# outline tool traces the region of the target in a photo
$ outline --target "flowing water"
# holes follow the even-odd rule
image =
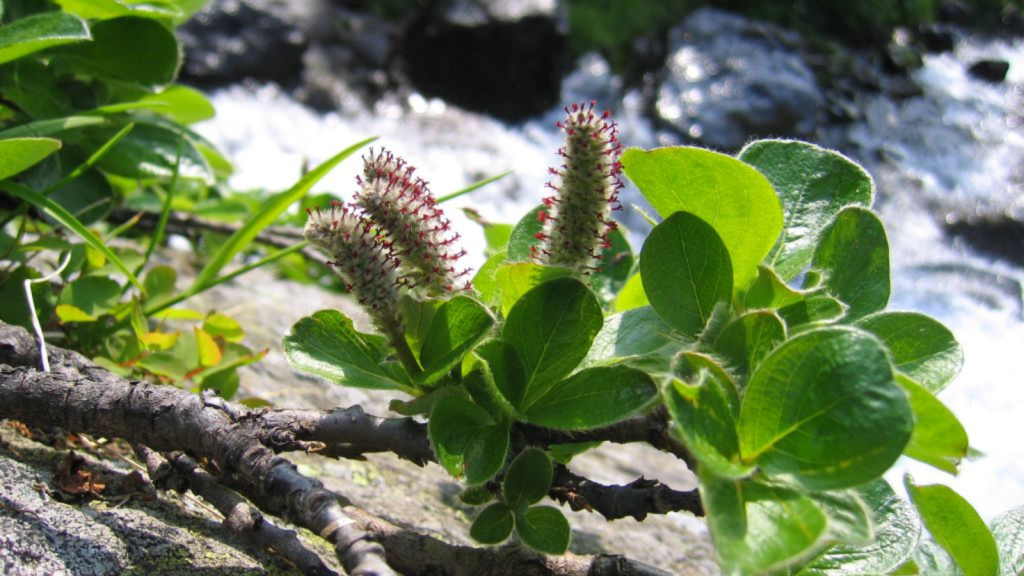
[[[837,147],[868,165],[879,184],[878,208],[889,231],[893,266],[892,309],[915,310],[934,316],[951,328],[962,344],[966,360],[961,376],[939,397],[961,418],[982,458],[965,463],[957,479],[912,462],[901,463],[889,478],[897,485],[908,469],[919,483],[941,482],[952,486],[970,500],[987,520],[1024,501],[1024,443],[1019,442],[1024,411],[1024,374],[1019,355],[1024,353],[1021,289],[1024,272],[1013,264],[975,252],[944,234],[943,221],[1000,213],[1024,216],[1024,44],[963,38],[954,53],[926,56],[925,66],[915,73],[924,95],[896,101],[877,95],[862,95],[860,118],[852,124],[822,130],[820,142]],[[230,183],[237,189],[284,189],[295,182],[305,164],[314,165],[362,138],[379,136],[373,146],[383,146],[408,159],[439,197],[481,178],[512,169],[512,176],[444,205],[477,266],[481,263],[482,233],[458,209],[470,205],[491,221],[514,222],[543,197],[548,167],[554,164],[561,137],[553,124],[561,115],[559,109],[515,127],[414,94],[404,101],[382,100],[369,109],[349,101],[345,113],[317,114],[273,86],[227,88],[211,95],[219,116],[197,128],[231,158],[237,170]],[[603,106],[616,105],[621,139],[626,146],[655,146],[665,141],[640,113],[642,98],[636,93],[622,94],[621,84],[599,57],[584,58],[564,86],[565,102],[598,98]],[[967,75],[966,64],[980,57],[1001,58],[1011,63],[1006,82],[992,85]],[[347,197],[354,192],[359,159],[344,162],[315,188]],[[627,225],[639,229],[643,220],[627,213]]]

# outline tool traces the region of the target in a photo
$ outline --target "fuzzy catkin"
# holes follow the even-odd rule
[[[403,282],[398,273],[400,262],[373,227],[372,223],[351,206],[347,206],[338,201],[333,201],[328,210],[307,210],[308,218],[304,231],[305,238],[333,258],[330,264],[346,283],[346,287],[371,317],[379,329],[390,329],[397,321],[398,288]]]
[[[461,287],[457,286],[460,278],[468,274],[468,270],[457,271],[455,263],[465,255],[465,250],[457,249],[455,244],[461,235],[449,234],[452,225],[438,206],[425,181],[412,175],[416,169],[384,149],[375,154],[372,150],[364,159],[364,169],[355,203],[362,209],[386,237],[386,242],[393,247],[402,260],[411,286],[430,296],[445,296],[457,290],[469,288],[468,283]]]
[[[564,162],[560,167],[548,170],[555,178],[547,185],[557,193],[543,200],[549,211],[538,214],[545,228],[535,236],[542,242],[532,250],[536,258],[550,264],[573,268],[579,273],[588,274],[599,269],[603,249],[609,246],[608,234],[617,227],[611,216],[611,211],[621,209],[617,194],[623,185],[620,180],[621,166],[619,159],[622,147],[617,138],[617,126],[608,111],[595,113],[596,102],[592,101],[588,104],[575,104],[565,108],[566,120],[555,124],[566,134],[565,146],[558,151]]]

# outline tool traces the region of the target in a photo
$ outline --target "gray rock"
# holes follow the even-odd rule
[[[806,137],[814,133],[823,99],[814,76],[799,54],[799,36],[774,26],[755,22],[727,12],[713,9],[702,9],[693,13],[679,26],[670,31],[668,61],[656,95],[656,115],[662,124],[685,138],[713,147],[735,150],[753,137],[776,136]]]
[[[504,120],[518,121],[543,113],[558,103],[562,77],[568,66],[566,27],[555,3],[549,0],[518,1],[504,0],[445,0],[411,23],[402,35],[399,53],[401,59],[399,67],[414,88],[429,97],[438,97],[469,110],[483,112]]]

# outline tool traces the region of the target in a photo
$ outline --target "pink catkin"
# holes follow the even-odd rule
[[[608,111],[599,114],[595,112],[596,101],[587,104],[574,104],[565,108],[566,120],[555,124],[566,134],[566,145],[557,152],[564,159],[560,167],[548,169],[554,179],[546,185],[556,194],[543,199],[547,212],[538,213],[538,218],[544,225],[543,231],[535,236],[540,242],[531,249],[535,258],[550,264],[571,267],[584,274],[599,270],[603,249],[609,247],[609,233],[618,226],[611,218],[611,211],[621,210],[618,194],[622,187],[620,157],[622,146],[617,137],[617,126]]]
[[[358,179],[360,189],[355,202],[370,218],[386,238],[386,242],[396,250],[409,274],[409,283],[430,296],[439,296],[470,288],[468,281],[459,286],[461,279],[469,274],[469,270],[457,270],[457,261],[465,255],[465,251],[456,247],[460,234],[450,234],[451,224],[438,206],[425,181],[412,175],[416,169],[384,149],[364,157],[364,175]]]

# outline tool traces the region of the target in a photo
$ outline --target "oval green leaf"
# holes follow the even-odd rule
[[[499,294],[502,314],[507,316],[511,309],[519,299],[532,288],[552,279],[572,275],[572,269],[554,266],[547,266],[531,262],[517,262],[500,266],[494,273],[494,282]]]
[[[468,485],[479,485],[493,478],[504,464],[508,449],[509,431],[507,426],[495,422],[483,408],[459,396],[446,396],[438,399],[431,412],[428,424],[428,434],[440,464],[454,477],[463,479]]]
[[[210,166],[187,135],[161,125],[140,122],[135,125],[134,129],[113,146],[98,162],[99,167],[108,172],[124,177],[136,179],[171,179],[176,171],[180,178],[201,180],[211,185],[214,179]],[[85,131],[85,141],[90,147],[98,148],[117,134],[118,127],[95,128]],[[181,152],[180,162],[178,156],[179,148]]]
[[[525,397],[527,382],[526,368],[518,351],[514,346],[504,340],[494,339],[482,344],[474,350],[474,354],[486,364],[486,373],[502,397],[515,411],[520,408]]]
[[[806,495],[786,488],[765,486],[754,482],[722,479],[712,474],[700,474],[700,489],[710,533],[724,573],[735,576],[750,576],[768,574],[802,560],[811,558],[827,546],[825,538],[828,526],[828,518],[812,499]]]
[[[82,19],[70,14],[59,12],[48,12],[25,17],[0,27],[0,64],[16,60],[34,52],[59,45],[86,41],[92,39],[88,27]]]
[[[503,493],[506,501],[513,509],[520,510],[541,500],[549,491],[553,476],[553,471],[551,461],[547,454],[541,450],[530,448],[520,453],[510,465],[505,477],[503,485]]]
[[[907,394],[914,414],[915,424],[911,438],[904,452],[907,456],[954,475],[958,474],[960,461],[967,455],[969,445],[968,436],[963,426],[952,412],[928,390],[903,374],[897,376],[897,381]]]
[[[489,312],[473,299],[465,296],[455,296],[441,305],[434,316],[420,352],[420,356],[423,372],[418,379],[422,384],[430,384],[444,375],[461,360],[470,349],[485,336],[494,324],[494,319]]]
[[[754,168],[732,157],[703,149],[687,147],[670,147],[646,151],[630,148],[622,156],[623,171],[637,186],[654,208],[665,218],[680,211],[692,213],[711,225],[728,249],[733,275],[732,287],[739,292],[745,290],[757,275],[757,266],[769,253],[782,229],[783,213],[778,198],[769,181]]]
[[[61,148],[62,141],[50,138],[8,138],[0,141],[0,181],[20,173],[41,161]]]
[[[583,366],[607,365],[638,357],[657,353],[672,343],[671,330],[650,306],[644,306],[607,317],[588,354],[583,362]]]
[[[657,388],[647,372],[624,366],[587,368],[562,381],[556,383],[544,394],[531,403],[527,403],[521,413],[522,420],[561,430],[583,430],[612,424],[625,418],[649,404],[657,395]]]
[[[756,311],[742,315],[726,325],[715,341],[714,346],[715,351],[722,356],[736,373],[742,375],[744,381],[763,359],[786,338],[786,329],[778,315],[770,311]]]
[[[772,352],[751,375],[742,401],[739,421],[740,449],[744,461],[758,466],[768,474],[813,490],[837,489],[855,486],[878,477],[894,463],[908,443],[913,427],[913,415],[905,393],[896,383],[883,344],[872,335],[856,328],[816,328],[790,339]]]
[[[487,545],[493,545],[502,543],[511,535],[514,525],[514,517],[511,509],[505,503],[493,503],[487,507],[479,514],[470,527],[470,536],[479,543]]]
[[[181,57],[177,39],[169,28],[156,20],[131,16],[95,22],[91,27],[93,41],[58,48],[54,56],[79,71],[107,79],[152,87],[170,84],[176,76]]]
[[[571,372],[587,354],[603,322],[602,310],[596,297],[591,290],[579,281],[571,278],[559,278],[542,284],[532,289],[519,299],[508,315],[502,331],[502,338],[518,350],[524,363],[527,378],[524,405],[529,406],[549,389],[551,385]]]
[[[285,356],[294,368],[344,386],[377,389],[390,389],[412,391],[412,387],[396,380],[380,366],[387,355],[385,351],[370,342],[354,328],[352,320],[338,310],[322,310],[299,320],[284,338],[283,345]]]
[[[869,210],[857,207],[848,207],[843,209],[822,233],[820,242],[813,255],[812,267],[823,275],[823,285],[828,292],[849,306],[847,317],[853,320],[885,308],[890,292],[889,246],[884,228],[878,217]]]
[[[974,508],[961,496],[947,486],[939,485],[917,486],[910,475],[905,475],[904,482],[908,493],[925,527],[938,544],[950,555],[966,576],[998,576],[1000,568],[998,552],[994,537]]]
[[[531,548],[545,554],[558,555],[564,554],[568,548],[571,536],[571,530],[567,520],[559,509],[548,506],[532,506],[522,513],[515,513],[515,528],[516,532],[524,543]]]
[[[721,302],[727,303],[731,300],[733,276],[728,250],[714,229],[706,222],[691,213],[676,212],[653,229],[645,242],[641,253],[640,270],[644,289],[652,307],[666,323],[690,338],[695,338],[704,328],[715,306]]]
[[[673,433],[683,441],[700,463],[699,472],[713,474],[725,478],[744,478],[753,471],[753,467],[739,463],[739,446],[737,424],[740,402],[736,386],[722,367],[709,357],[694,353],[686,353],[681,356],[680,369],[682,380],[676,379],[662,389],[662,396],[671,417]]]
[[[510,233],[507,252],[507,261],[512,262],[528,262],[533,260],[533,247],[538,246],[540,242],[535,236],[543,230],[543,223],[539,217],[539,213],[548,210],[547,206],[542,204],[530,210],[516,225]]]
[[[773,268],[786,281],[792,280],[810,263],[815,246],[822,230],[842,208],[852,205],[869,207],[874,197],[875,187],[870,175],[860,166],[840,153],[803,142],[788,140],[761,140],[750,143],[739,153],[738,158],[754,167],[770,181],[781,200],[785,224],[779,239],[765,263]]]
[[[875,535],[874,542],[864,546],[836,545],[801,572],[799,576],[859,576],[871,574],[891,574],[909,559],[917,546],[921,531],[920,523],[910,504],[897,496],[887,482],[880,479],[856,489],[871,510]]]
[[[935,394],[942,390],[959,372],[963,363],[963,353],[953,334],[942,324],[930,317],[914,312],[880,312],[861,319],[854,324],[878,336],[888,348],[892,357],[894,367]]]
[[[991,531],[996,541],[1000,559],[1000,576],[1019,576],[1024,573],[1024,506],[1020,506],[996,518],[991,525]]]

